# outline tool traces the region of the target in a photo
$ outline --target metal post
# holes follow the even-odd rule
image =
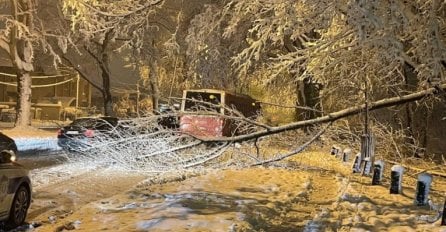
[[[368,91],[369,85],[367,76],[365,76],[364,81],[364,86],[365,84],[364,91],[365,104],[364,125],[364,135],[362,136],[361,145],[361,164],[362,174],[367,176],[370,175],[371,170],[373,166],[374,160],[374,141],[373,136],[370,131],[369,124],[370,124],[369,109],[369,96]]]
[[[136,86],[137,88],[136,108],[136,111],[138,119],[140,116],[140,89],[139,80]]]
[[[441,226],[446,226],[446,199],[443,207],[443,213],[441,222]]]
[[[365,120],[364,130],[364,134],[367,135],[369,134],[369,106],[368,89],[368,79],[369,78],[365,77],[365,88],[364,92],[365,100],[365,115],[364,122]]]
[[[77,74],[76,89],[76,99],[75,114],[74,119],[78,118],[77,117],[77,115],[79,104],[79,89],[80,77],[78,72]]]

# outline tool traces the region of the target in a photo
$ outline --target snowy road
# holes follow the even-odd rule
[[[423,219],[435,216],[435,211],[426,207],[413,206],[414,186],[411,180],[407,177],[404,186],[404,195],[389,195],[387,182],[382,186],[371,186],[369,178],[351,174],[349,168],[323,153],[306,152],[293,160],[300,169],[260,168],[250,168],[239,170],[209,170],[206,174],[164,182],[154,180],[164,180],[162,175],[149,175],[123,169],[109,164],[89,162],[85,159],[74,159],[64,160],[65,156],[62,152],[23,154],[21,162],[31,168],[30,174],[33,182],[33,200],[27,219],[28,224],[17,231],[36,232],[49,232],[69,230],[86,231],[282,231],[445,231],[438,226],[439,222],[432,223]],[[444,202],[443,193],[446,186],[443,180],[437,180],[432,187],[431,199],[437,204]],[[305,166],[318,168],[301,168]]]
[[[67,156],[63,151],[59,150],[55,151],[28,151],[20,152],[18,157],[18,161],[16,161],[28,169],[31,170],[38,168],[47,167],[55,165],[64,163],[68,160]]]
[[[436,215],[436,211],[427,207],[418,207],[413,204],[415,179],[407,177],[404,183],[404,195],[388,195],[388,178],[382,186],[371,186],[369,178],[351,174],[350,165],[344,165],[333,157],[320,152],[306,152],[289,160],[290,169],[270,168],[249,168],[238,170],[208,170],[205,175],[192,176],[176,171],[172,180],[160,174],[139,172],[121,165],[105,156],[92,157],[75,155],[68,155],[58,147],[54,133],[31,135],[26,136],[16,132],[14,138],[19,149],[18,162],[29,169],[33,185],[33,200],[26,220],[28,224],[17,230],[21,232],[49,232],[69,230],[85,231],[261,231],[442,231],[438,226],[439,222],[429,222],[432,217]],[[444,200],[445,180],[435,179],[430,198],[437,208]]]
[[[54,228],[46,230],[49,227],[75,212],[85,205],[126,191],[130,189],[146,178],[145,176],[139,174],[124,172],[119,170],[102,167],[87,162],[68,160],[62,152],[39,155],[31,155],[22,159],[22,163],[31,168],[30,175],[33,186],[33,201],[26,220],[30,223],[17,231],[54,231]],[[30,226],[39,228],[29,230]]]

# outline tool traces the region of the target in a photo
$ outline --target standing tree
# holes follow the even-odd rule
[[[111,83],[110,56],[113,51],[114,41],[112,40],[114,31],[113,27],[106,31],[103,39],[91,38],[88,40],[83,39],[83,35],[78,35],[74,34],[73,37],[80,37],[81,39],[77,38],[73,48],[70,48],[67,53],[63,54],[62,58],[79,73],[80,76],[87,81],[102,94],[104,113],[107,116],[114,116],[113,105],[113,101],[111,91]],[[96,83],[95,78],[98,73],[100,73],[101,84]]]
[[[64,0],[64,6],[65,14],[69,16],[71,20],[72,30],[80,33],[78,42],[82,47],[80,51],[84,50],[91,56],[98,66],[101,74],[102,82],[102,87],[97,86],[102,93],[104,100],[104,111],[106,115],[113,115],[113,103],[110,88],[110,80],[111,76],[110,67],[110,59],[111,53],[116,52],[131,51],[135,49],[139,52],[143,49],[145,33],[150,33],[153,23],[150,16],[156,12],[163,4],[165,0],[154,0],[142,2],[134,0],[104,1],[99,2],[87,0]],[[74,66],[82,75],[82,71],[76,63],[71,60],[71,62]],[[87,79],[92,79],[85,75],[82,76]]]
[[[243,42],[237,42],[226,40],[221,36],[224,28],[219,19],[214,16],[220,13],[222,6],[217,4],[213,4],[205,6],[202,12],[194,16],[190,23],[185,41],[187,44],[186,57],[189,69],[187,74],[198,87],[206,88],[235,89],[237,84],[232,69],[230,60],[232,56],[236,54],[237,48],[244,44]]]
[[[361,0],[357,1],[330,1],[324,0],[306,1],[281,0],[277,1],[247,0],[228,1],[223,11],[215,16],[219,21],[227,23],[223,36],[227,38],[238,37],[244,32],[248,45],[232,59],[234,66],[243,75],[252,71],[259,62],[267,65],[272,72],[268,79],[263,80],[268,83],[282,77],[284,72],[294,75],[294,81],[304,81],[309,79],[324,86],[320,93],[324,112],[331,112],[352,105],[358,105],[364,103],[363,92],[366,91],[371,101],[385,97],[400,95],[412,90],[434,86],[445,82],[446,70],[446,19],[445,11],[446,5],[445,1],[427,0],[404,1],[398,0],[383,2]],[[410,66],[412,78],[418,87],[407,88],[406,66]],[[412,112],[399,108],[399,118],[405,118],[404,114]],[[248,30],[239,30],[248,24]],[[364,81],[369,79],[370,83],[366,86]],[[410,115],[407,120],[414,120]]]
[[[311,107],[317,106],[325,114],[350,106],[363,104],[365,91],[370,101],[404,94],[445,83],[446,65],[446,28],[445,1],[425,0],[408,1],[398,0],[383,2],[361,0],[357,1],[329,1],[325,0],[307,1],[280,0],[276,1],[250,0],[231,0],[222,8],[215,9],[209,8],[210,14],[200,14],[195,27],[190,32],[190,46],[197,45],[194,53],[199,68],[206,72],[206,65],[212,66],[212,56],[224,54],[213,52],[209,60],[207,51],[218,51],[218,41],[227,41],[244,47],[232,55],[232,64],[238,75],[239,80],[259,74],[259,68],[265,71],[261,82],[267,84],[288,81],[288,85],[297,86],[297,99]],[[428,124],[415,133],[418,129],[404,127],[405,124],[415,126],[429,117],[419,117],[420,112],[432,110],[432,103],[423,98],[416,110],[399,107],[370,115],[372,120],[379,122],[387,122],[414,137],[408,140],[421,139],[426,141]],[[347,128],[354,128],[363,122],[358,118],[352,118]],[[320,115],[311,113],[297,119],[307,119]],[[314,88],[315,83],[323,88]]]
[[[60,60],[58,55],[56,54],[48,41],[51,40],[56,40],[58,45],[64,50],[67,46],[67,40],[60,32],[58,22],[51,25],[46,25],[40,17],[46,17],[47,15],[41,14],[42,10],[45,6],[46,1],[42,2],[33,0],[10,0],[9,2],[0,6],[1,11],[10,13],[0,16],[1,25],[0,32],[0,48],[8,54],[14,69],[17,76],[17,90],[18,94],[15,127],[28,127],[31,123],[30,119],[31,101],[31,89],[32,81],[30,73],[34,70],[34,54],[36,49],[41,49],[49,54],[54,58],[53,62],[55,66]],[[39,3],[43,4],[42,8]]]

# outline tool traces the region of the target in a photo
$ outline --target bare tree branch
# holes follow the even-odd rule
[[[289,106],[278,104],[267,102],[262,101],[258,101],[256,102],[261,104],[275,106],[283,108],[291,108],[300,109],[308,111],[312,111],[320,113],[322,113],[322,111],[308,107],[300,106]]]

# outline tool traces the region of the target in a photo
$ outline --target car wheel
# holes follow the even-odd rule
[[[10,228],[14,228],[24,223],[27,213],[29,206],[30,199],[30,195],[28,189],[24,186],[22,184],[16,192],[11,207],[9,219],[8,218],[7,224]]]

